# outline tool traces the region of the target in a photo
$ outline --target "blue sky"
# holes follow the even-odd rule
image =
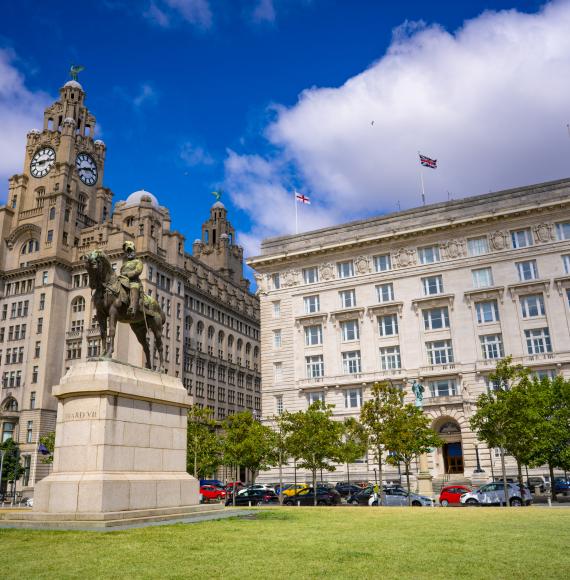
[[[116,0],[47,3],[23,0],[3,4],[0,26],[0,194],[5,199],[7,176],[22,170],[24,133],[39,125],[44,104],[54,100],[72,62],[86,66],[80,78],[108,149],[105,182],[120,200],[141,187],[152,192],[171,210],[175,227],[187,235],[188,251],[214,199],[210,192],[221,185],[226,191],[224,200],[248,254],[255,254],[262,238],[294,231],[293,187],[310,196],[313,204],[300,208],[300,229],[309,229],[420,204],[417,150],[438,159],[439,169],[425,173],[428,202],[569,176],[570,144],[566,123],[570,122],[570,3],[562,0],[545,5],[536,1],[402,2],[347,0]]]

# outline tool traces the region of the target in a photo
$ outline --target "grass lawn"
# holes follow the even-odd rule
[[[361,580],[373,578],[462,578],[570,578],[570,509],[512,509],[490,508],[456,509],[343,507],[339,508],[292,508],[260,509],[256,519],[236,519],[152,527],[116,532],[56,532],[17,530],[0,530],[1,557],[0,578],[51,578],[74,577],[84,579],[98,577],[161,578],[272,578],[357,578]]]

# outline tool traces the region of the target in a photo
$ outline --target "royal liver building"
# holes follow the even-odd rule
[[[170,211],[159,204],[155,196],[145,191],[137,191],[112,207],[113,193],[103,183],[106,148],[102,141],[94,139],[96,120],[84,105],[85,93],[78,81],[70,80],[60,90],[60,98],[45,110],[43,130],[31,130],[27,136],[23,172],[10,178],[6,205],[0,208],[0,432],[3,441],[12,438],[19,443],[25,472],[17,487],[30,496],[35,482],[47,474],[49,467],[38,458],[38,438],[55,429],[56,403],[50,392],[70,366],[101,353],[100,338],[83,258],[88,251],[101,247],[111,258],[114,268],[121,269],[124,241],[134,241],[137,254],[145,263],[142,279],[145,291],[157,298],[167,316],[164,338],[167,373],[180,378],[196,404],[209,407],[217,420],[246,409],[259,414],[261,407],[261,384],[259,370],[259,305],[243,275],[243,249],[235,243],[235,234],[222,201],[215,202],[189,255],[185,250],[185,236],[171,229]],[[142,349],[126,325],[119,325],[116,359],[142,366]]]

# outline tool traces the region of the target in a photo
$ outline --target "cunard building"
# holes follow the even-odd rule
[[[235,234],[222,201],[214,203],[190,254],[185,251],[185,236],[171,229],[170,213],[152,194],[140,190],[113,206],[113,192],[103,185],[106,151],[105,143],[95,139],[95,118],[85,106],[85,92],[78,82],[72,79],[61,88],[59,99],[45,110],[43,130],[31,130],[27,137],[23,172],[10,178],[6,205],[0,209],[0,370],[1,376],[0,431],[3,442],[11,437],[18,443],[25,472],[17,487],[30,496],[35,482],[47,475],[49,467],[38,458],[38,437],[55,430],[56,401],[50,392],[70,366],[101,353],[100,337],[82,256],[98,247],[108,254],[117,270],[121,266],[123,241],[132,240],[145,265],[142,279],[145,291],[157,298],[167,317],[164,334],[167,373],[179,377],[196,404],[210,408],[218,421],[233,413],[248,409],[259,415],[261,408],[261,385],[259,369],[259,305],[243,275],[243,250],[235,242]],[[116,359],[142,366],[143,351],[127,325],[119,325],[116,342]]]

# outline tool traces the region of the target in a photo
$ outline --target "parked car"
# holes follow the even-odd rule
[[[337,484],[335,489],[337,490],[342,497],[347,497],[356,493],[361,492],[362,488],[356,485],[343,483],[344,484]]]
[[[201,485],[200,488],[200,493],[202,496],[203,500],[212,501],[224,499],[226,496],[226,491],[216,486],[212,485]]]
[[[302,505],[314,505],[314,488],[308,487],[301,490],[296,494],[288,496],[284,499],[283,504],[291,506],[299,504]],[[316,487],[317,497],[317,505],[321,506],[326,505],[330,506],[340,504],[340,495],[338,491],[325,487]]]
[[[225,485],[224,488],[227,493],[231,493],[235,489],[234,488],[238,490],[245,487],[245,486],[241,481],[238,481],[234,482],[230,482]]]
[[[389,487],[384,487],[385,499],[385,506],[389,507],[400,506],[408,506],[408,492],[400,486],[391,486]],[[348,502],[353,505],[369,505],[370,498],[373,493],[373,486],[369,486],[355,495],[349,497]],[[431,498],[413,493],[410,493],[411,499],[411,504],[413,507],[432,506],[434,502]],[[377,499],[371,505],[378,505]]]
[[[293,484],[286,489],[284,489],[283,494],[285,496],[292,496],[304,489],[308,489],[309,485],[305,483],[299,483],[297,484]]]
[[[537,487],[542,494],[546,491],[547,485],[545,478],[542,476],[529,476],[527,480],[526,484],[531,491],[535,491]]]
[[[570,479],[566,479],[562,477],[558,477],[554,479],[554,489],[555,493],[559,493],[567,496],[570,491]]]
[[[273,490],[266,490],[257,489],[253,490],[249,490],[244,494],[237,494],[235,498],[235,506],[248,506],[249,504],[259,506],[273,504],[279,504],[279,499]],[[231,494],[227,494],[225,505],[228,506],[233,505],[233,498]]]
[[[238,490],[237,494],[242,495],[249,492],[249,491],[258,490],[268,490],[274,492],[276,492],[274,488],[268,485],[264,484],[254,484],[254,485],[243,488]]]
[[[460,485],[451,485],[442,488],[440,493],[439,500],[440,505],[444,507],[448,506],[450,504],[460,504],[460,499],[463,494],[468,493],[472,491],[472,489],[466,486]]]
[[[223,482],[219,480],[215,479],[200,479],[200,486],[211,485],[223,489],[225,486]]]
[[[461,504],[470,506],[483,505],[501,505],[505,503],[504,483],[495,481],[481,486],[479,489],[463,494],[460,499]],[[532,496],[530,490],[525,486],[521,492],[518,484],[512,483],[507,483],[509,498],[509,505],[514,506],[530,505],[532,502]]]

